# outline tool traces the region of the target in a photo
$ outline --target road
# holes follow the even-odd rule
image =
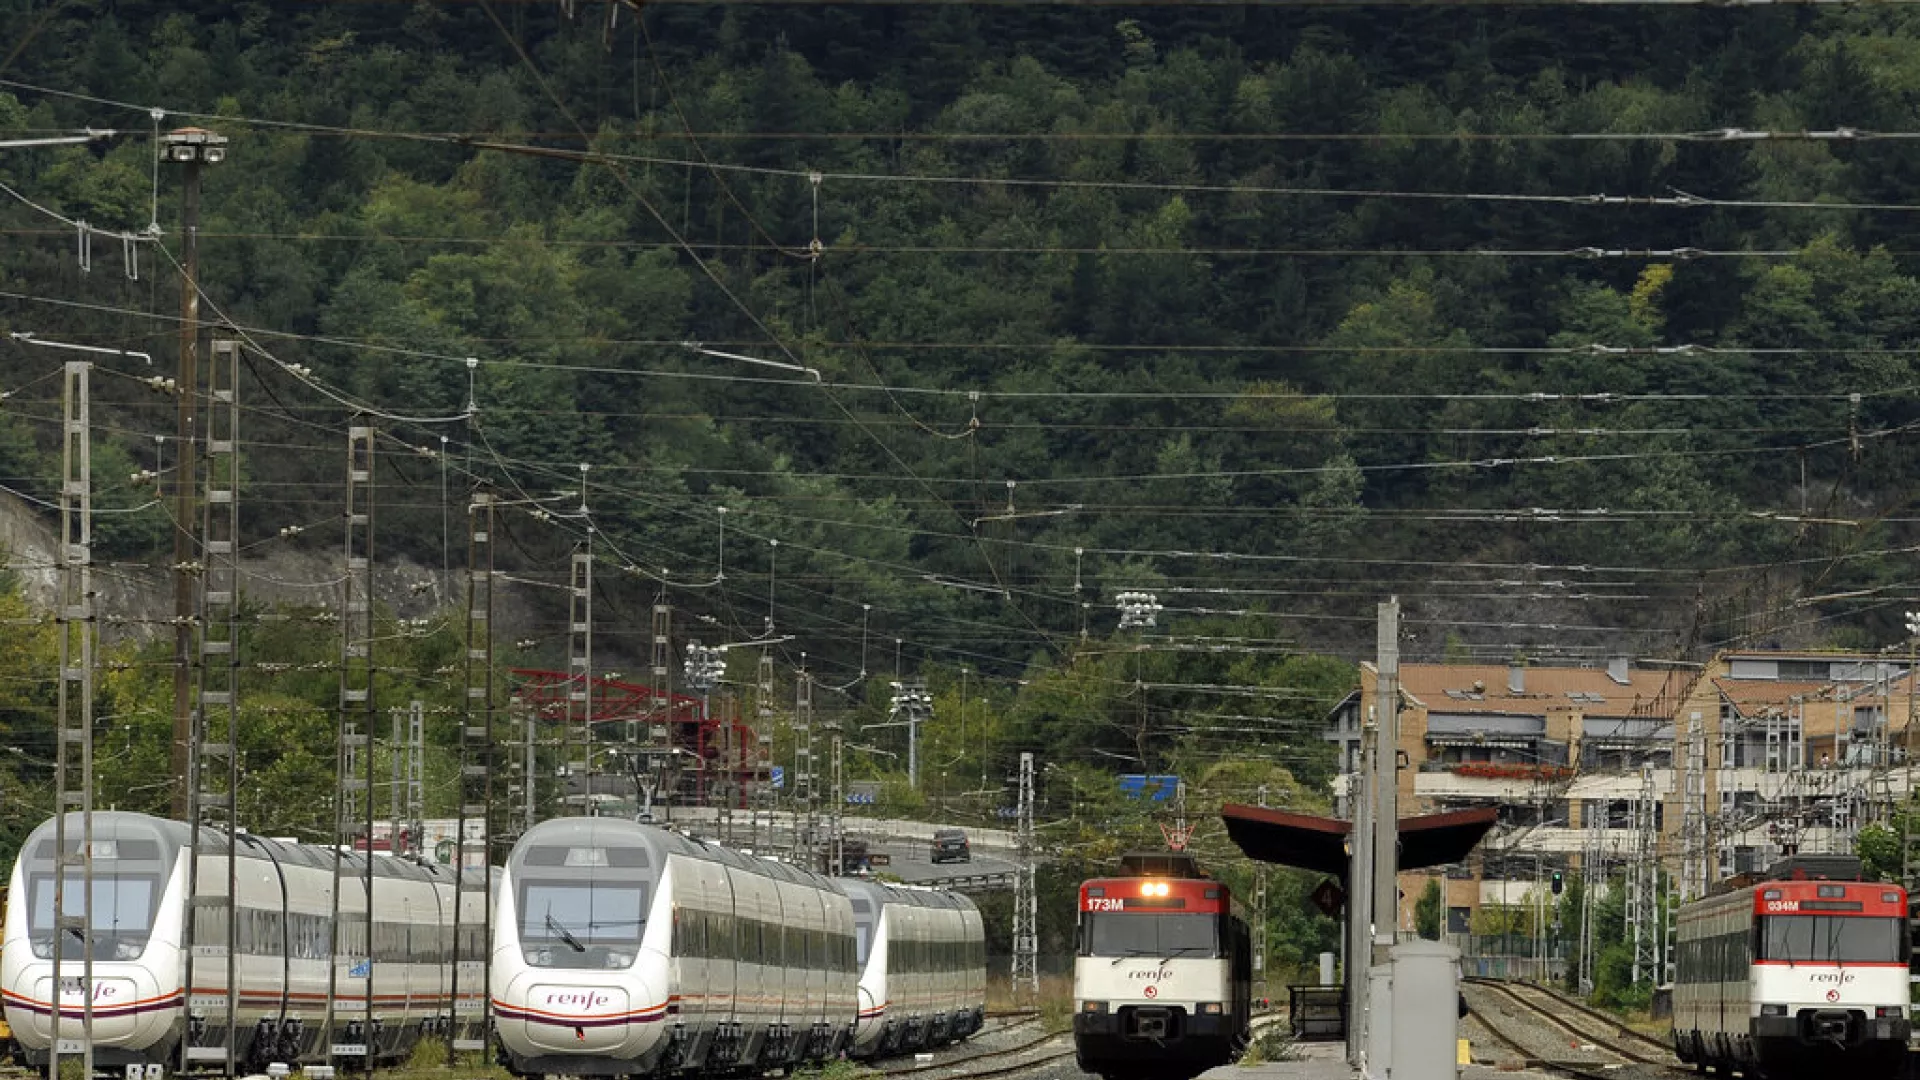
[[[1010,833],[1000,830],[967,830],[972,850],[970,861],[933,864],[930,857],[933,823],[848,816],[843,821],[848,840],[864,840],[873,852],[889,855],[892,864],[874,869],[899,877],[903,882],[963,889],[1011,887],[1011,876],[1019,866],[1013,855]],[[754,851],[756,842],[764,853],[786,854],[791,848],[791,817],[785,814],[761,815],[757,823],[749,812],[736,811],[731,820],[731,847]],[[721,827],[713,810],[701,808],[674,808],[673,821],[705,839],[720,839]]]

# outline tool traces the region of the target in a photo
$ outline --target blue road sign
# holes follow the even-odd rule
[[[1122,774],[1117,778],[1122,795],[1136,799],[1144,797],[1156,802],[1170,801],[1176,793],[1179,781],[1177,775]]]
[[[776,790],[784,788],[784,781],[785,775],[783,766],[770,766],[770,776],[772,785]]]

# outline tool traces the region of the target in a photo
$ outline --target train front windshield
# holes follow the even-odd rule
[[[85,881],[80,873],[68,872],[62,897],[63,914],[72,917],[88,916],[87,922],[96,960],[132,960],[143,954],[153,926],[158,879],[150,876],[123,876],[95,871],[90,906],[87,902]],[[55,879],[51,873],[32,874],[27,885],[32,899],[28,910],[29,937],[35,955],[44,959],[53,955]],[[79,957],[85,944],[77,930],[71,930],[62,950],[67,957]]]
[[[1082,915],[1079,955],[1122,958],[1131,956],[1214,957],[1220,955],[1220,917],[1215,914],[1182,914],[1115,912],[1091,912]]]
[[[1854,963],[1898,961],[1906,955],[1903,939],[1905,928],[1902,920],[1892,917],[1837,916],[1827,915],[1785,915],[1764,917],[1758,935],[1758,959],[1805,963]]]
[[[520,892],[520,936],[527,963],[536,967],[573,968],[623,968],[631,965],[643,936],[646,918],[646,887],[641,883],[571,880],[554,882],[528,881]]]

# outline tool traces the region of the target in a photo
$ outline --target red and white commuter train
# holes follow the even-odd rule
[[[1251,954],[1248,924],[1234,912],[1231,892],[1224,883],[1202,875],[1190,854],[1126,855],[1122,865],[1129,876],[1087,880],[1079,889],[1077,952],[1074,971],[1074,1039],[1079,1068],[1111,1080],[1181,1080],[1238,1059],[1251,1039]]]
[[[1906,892],[1897,885],[1859,881],[1857,860],[1823,860],[1822,870],[1782,863],[1763,881],[1684,905],[1678,912],[1673,1040],[1679,1058],[1700,1068],[1774,1078],[1835,1075],[1861,1080],[1900,1075],[1907,1057],[1910,948]]]

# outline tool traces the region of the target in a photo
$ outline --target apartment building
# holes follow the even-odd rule
[[[1441,874],[1450,932],[1467,933],[1475,910],[1486,904],[1518,904],[1558,871],[1576,874],[1596,853],[1610,873],[1650,852],[1676,884],[1694,892],[1714,877],[1759,867],[1788,851],[1850,850],[1859,823],[1906,791],[1905,733],[1915,694],[1906,665],[1875,656],[1741,651],[1723,653],[1704,666],[1636,665],[1619,658],[1603,666],[1401,665],[1398,794],[1403,816],[1493,804],[1501,821],[1470,862]],[[1327,738],[1337,746],[1342,774],[1357,771],[1362,718],[1375,715],[1377,672],[1363,662],[1359,687],[1332,712]],[[1401,927],[1411,929],[1413,906],[1432,874],[1403,874]],[[1344,784],[1335,793],[1346,813]]]

